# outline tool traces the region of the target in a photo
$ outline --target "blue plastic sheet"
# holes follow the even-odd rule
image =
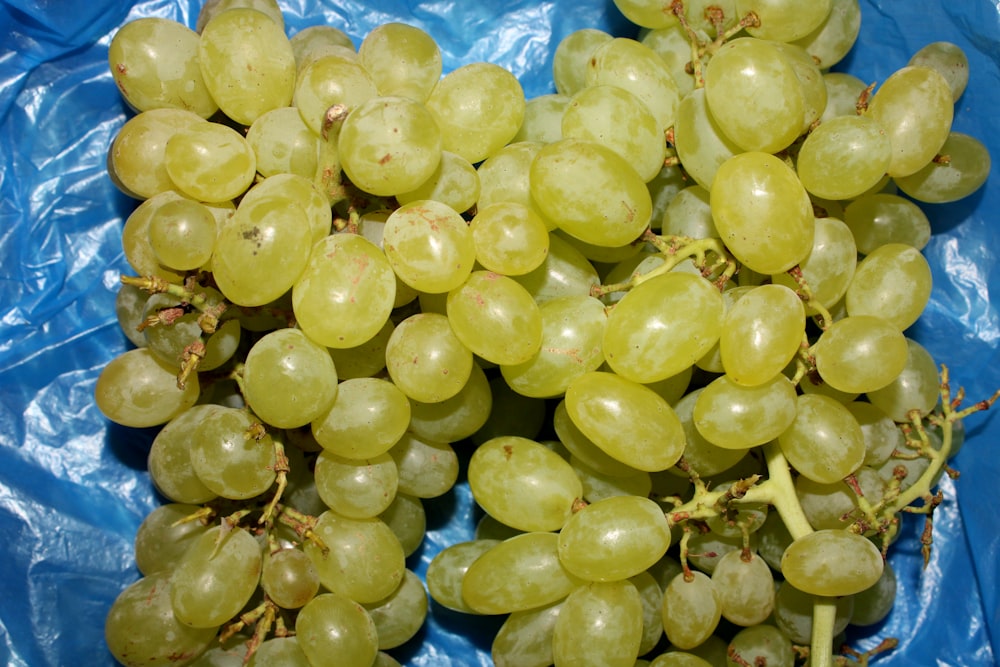
[[[112,313],[119,272],[127,270],[119,242],[121,226],[135,204],[117,192],[104,173],[106,147],[128,115],[107,70],[107,47],[115,29],[129,19],[152,15],[172,18],[193,26],[199,3],[194,0],[88,0],[0,0],[0,564],[0,663],[19,666],[114,665],[103,644],[103,618],[118,592],[137,577],[131,543],[138,524],[159,502],[144,470],[151,433],[109,426],[92,402],[92,390],[102,366],[127,346]],[[943,482],[946,501],[936,512],[934,552],[929,567],[921,573],[917,520],[910,521],[891,558],[900,579],[900,600],[885,624],[852,638],[863,649],[890,635],[900,638],[900,647],[877,665],[994,666],[1000,645],[1000,601],[997,565],[1000,560],[1000,513],[989,503],[1000,479],[999,422],[988,412],[968,419],[968,441],[955,462],[961,477]],[[289,33],[322,21],[342,28],[358,42],[377,23],[398,19],[423,27],[440,42],[447,70],[478,59],[496,62],[517,73],[529,96],[551,92],[551,57],[558,40],[577,28],[598,27],[623,37],[636,34],[608,0],[480,0],[417,2],[403,0],[284,0]],[[925,208],[936,232],[927,249],[936,284],[926,316],[909,332],[947,366],[972,399],[984,398],[1000,385],[997,369],[1000,322],[991,294],[1000,287],[997,257],[1000,229],[993,218],[1000,201],[1000,180],[994,178],[968,201]],[[856,50],[839,67],[869,82],[882,81],[928,41],[948,40],[960,45],[970,57],[970,85],[957,106],[954,128],[980,138],[1000,159],[1000,11],[995,0],[862,0],[863,26]],[[407,666],[487,665],[496,619],[468,619],[434,606],[426,630],[394,654]],[[440,547],[470,537],[476,513],[465,485],[430,504],[427,542],[410,564],[420,573]]]

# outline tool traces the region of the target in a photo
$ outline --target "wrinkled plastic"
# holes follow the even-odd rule
[[[0,441],[0,663],[19,666],[114,665],[103,643],[103,618],[119,590],[137,578],[131,540],[142,518],[159,503],[144,469],[151,433],[109,425],[93,404],[92,393],[100,368],[127,345],[116,325],[113,308],[119,273],[127,269],[118,241],[123,221],[136,204],[117,192],[104,173],[106,147],[128,115],[107,70],[107,48],[113,31],[128,19],[154,14],[195,25],[196,0],[88,0],[0,0]],[[887,635],[900,638],[900,646],[875,664],[980,667],[995,664],[1000,644],[1000,604],[997,563],[1000,559],[1000,513],[990,504],[1000,476],[1000,423],[989,412],[968,418],[967,442],[954,463],[962,476],[942,483],[946,501],[935,513],[933,556],[922,573],[918,517],[906,517],[906,530],[890,556],[901,583],[898,604],[884,624],[851,637],[858,648],[870,648]],[[516,72],[529,96],[551,92],[551,56],[560,38],[578,28],[597,27],[622,37],[636,34],[608,0],[511,1],[291,0],[283,2],[289,33],[320,21],[337,25],[359,42],[372,26],[398,19],[423,27],[440,42],[447,70],[475,60],[491,60]],[[926,250],[936,283],[924,318],[909,332],[949,369],[971,399],[986,398],[1000,385],[997,369],[1000,323],[991,294],[1000,288],[997,257],[1000,229],[993,218],[1000,201],[1000,181],[995,177],[967,201],[925,208],[936,232]],[[957,105],[954,129],[980,138],[1000,159],[1000,16],[995,0],[862,0],[863,30],[856,49],[839,67],[869,82],[882,81],[927,42],[945,40],[961,45],[970,58],[970,85]],[[404,664],[413,666],[488,665],[490,640],[500,619],[461,616],[433,605],[426,630],[393,654]],[[477,514],[465,484],[428,504],[429,530],[425,545],[408,563],[420,574],[441,547],[470,537]]]

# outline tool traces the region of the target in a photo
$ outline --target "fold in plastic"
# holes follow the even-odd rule
[[[118,591],[137,578],[131,540],[141,520],[159,503],[144,468],[152,432],[110,426],[93,404],[92,391],[101,367],[127,346],[113,315],[119,273],[128,270],[119,245],[123,221],[137,203],[117,193],[104,172],[107,146],[128,115],[107,69],[107,47],[115,29],[129,19],[153,15],[173,18],[193,27],[199,3],[192,0],[93,0],[69,3],[46,0],[0,0],[0,449],[0,663],[17,666],[114,665],[103,643],[103,620]],[[996,564],[1000,559],[1000,514],[990,503],[1000,477],[1000,424],[988,413],[969,418],[967,440],[955,463],[962,476],[942,482],[946,501],[935,513],[933,557],[922,573],[918,517],[907,517],[905,535],[893,548],[891,559],[901,583],[897,605],[884,624],[851,638],[858,648],[869,648],[888,635],[900,638],[899,649],[877,660],[883,665],[994,666],[1000,643],[1000,607]],[[576,29],[594,26],[623,37],[636,34],[608,0],[513,1],[291,0],[283,2],[289,34],[315,23],[331,23],[348,32],[357,45],[369,29],[385,21],[404,21],[424,28],[441,44],[446,70],[480,59],[499,63],[517,74],[529,96],[552,92],[551,58],[559,39]],[[990,295],[1000,286],[996,253],[1000,245],[1000,226],[992,219],[1000,201],[1000,182],[994,178],[966,202],[924,207],[936,232],[926,250],[936,280],[931,303],[920,323],[907,332],[949,368],[972,400],[988,397],[1000,384],[997,371],[1000,322]],[[960,45],[970,58],[970,84],[957,106],[954,129],[977,137],[1000,157],[1000,12],[991,0],[861,0],[863,28],[854,52],[837,67],[870,82],[882,81],[927,42],[946,40]],[[410,666],[489,665],[490,640],[501,619],[465,617],[432,605],[426,629],[393,655]],[[429,530],[425,544],[408,564],[420,574],[441,547],[471,537],[476,513],[466,485],[462,484],[443,498],[428,502]]]

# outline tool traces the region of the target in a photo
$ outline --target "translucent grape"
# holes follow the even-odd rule
[[[721,362],[730,381],[747,386],[760,385],[776,376],[792,359],[802,343],[805,330],[805,311],[801,301],[794,291],[784,286],[771,284],[756,287],[739,298],[729,309],[722,323],[722,334],[719,339]]]
[[[442,70],[442,59],[440,50],[433,38],[423,30],[417,27],[397,22],[387,22],[377,26],[365,36],[358,48],[359,62],[371,75],[380,95],[403,96],[419,102],[425,102],[440,77]]]
[[[176,189],[165,167],[165,147],[170,138],[179,131],[208,121],[195,113],[184,109],[160,108],[142,112],[127,120],[115,136],[109,151],[109,170],[117,179],[117,183],[126,195],[140,199],[148,199],[157,194]]]
[[[485,553],[501,543],[498,539],[476,539],[467,541],[458,542],[446,546],[433,556],[427,568],[425,578],[430,596],[437,603],[448,609],[469,614],[479,613],[464,600],[462,592],[464,578],[469,566]]]
[[[187,549],[208,528],[199,520],[187,520],[200,508],[196,504],[168,503],[155,508],[145,517],[137,530],[134,543],[136,566],[145,577],[161,571],[171,571]]]
[[[752,554],[748,557],[740,551],[731,551],[720,558],[711,576],[714,590],[718,593],[722,616],[731,622],[746,627],[763,623],[773,610],[775,590],[774,581],[769,565],[760,557]]]
[[[893,180],[902,192],[916,200],[931,203],[947,203],[957,201],[970,195],[981,187],[986,180],[990,171],[991,161],[988,148],[979,140],[971,136],[952,131],[938,153],[947,156],[946,162],[933,160],[921,169],[907,176],[898,176]]]
[[[803,142],[797,162],[797,172],[804,186],[811,194],[828,199],[849,199],[861,195],[877,184],[888,169],[891,157],[891,145],[889,137],[877,122],[868,116],[841,116],[822,123]]]
[[[693,422],[698,431],[708,442],[725,449],[745,450],[768,442],[783,432],[792,422],[796,413],[795,388],[787,378],[780,374],[754,387],[736,384],[725,374],[711,381],[699,395],[695,403],[692,415]]]
[[[332,54],[318,57],[303,65],[296,77],[292,101],[293,106],[297,108],[303,120],[317,137],[326,137],[329,129],[328,109],[341,105],[343,109],[349,112],[377,95],[377,88],[369,73],[356,60],[340,55]]]
[[[491,656],[495,667],[546,667],[553,664],[552,641],[554,627],[561,610],[561,602],[535,609],[511,613],[498,630],[491,644]]]
[[[110,361],[98,376],[94,392],[96,403],[102,414],[113,422],[126,426],[138,428],[161,425],[193,405],[198,399],[200,392],[198,382],[187,382],[183,388],[177,387],[177,369],[161,360],[148,348],[137,348],[122,353]]]
[[[868,400],[896,422],[909,422],[915,410],[922,417],[927,415],[938,403],[941,389],[937,363],[926,348],[912,338],[907,338],[908,355],[904,368],[894,380],[884,387],[867,393]]]
[[[858,422],[842,403],[826,396],[815,394],[798,396],[795,420],[778,438],[778,443],[790,464],[806,477],[821,483],[832,483],[844,478],[862,464],[865,454],[864,438]]]
[[[557,93],[552,93],[537,96],[526,100],[525,113],[521,126],[511,143],[523,141],[531,141],[543,143],[550,143],[562,138],[561,122],[563,114],[572,99],[568,96]]]
[[[786,42],[802,38],[820,26],[826,19],[831,9],[831,0],[822,0],[803,6],[793,0],[737,0],[736,6],[740,16],[753,11],[760,21],[760,26],[746,29],[750,34],[761,39]]]
[[[479,208],[469,225],[471,231],[478,263],[485,269],[506,275],[518,275],[527,273],[538,267],[548,254],[549,234],[544,222],[531,208],[516,202],[497,202],[488,206]]]
[[[336,399],[330,409],[311,423],[312,434],[324,449],[340,456],[353,459],[369,459],[386,452],[403,437],[410,419],[410,404],[405,394],[392,382],[380,377],[344,379],[338,386]]]
[[[284,609],[299,609],[317,594],[320,584],[318,572],[310,559],[300,548],[285,548],[265,555],[262,563],[261,586],[264,591],[273,602]]]
[[[774,620],[778,628],[795,643],[803,644],[811,642],[815,596],[798,589],[786,581],[779,584],[775,600]],[[836,598],[836,611],[833,629],[834,635],[844,631],[850,620],[854,606],[854,596],[841,596]]]
[[[382,242],[388,260],[394,271],[403,282],[417,290],[430,293],[446,292],[460,286],[469,276],[475,263],[476,253],[473,234],[468,225],[456,211],[445,204],[431,200],[417,200],[401,206],[391,213],[386,221]]]
[[[930,223],[925,213],[913,202],[899,195],[888,193],[866,194],[847,205],[844,211],[844,221],[851,230],[856,242],[858,251],[863,254],[870,254],[880,246],[890,243],[906,243],[920,250],[927,246],[931,233]]]
[[[316,490],[325,504],[342,516],[359,519],[376,517],[386,510],[395,498],[398,481],[398,471],[394,460],[386,453],[367,459],[348,459],[324,450],[316,459],[314,471]]]
[[[394,592],[382,600],[364,605],[376,627],[379,649],[384,650],[395,648],[407,642],[419,632],[423,625],[428,612],[428,596],[423,583],[417,575],[410,570],[406,570],[403,580]]]
[[[716,172],[724,162],[743,149],[730,139],[726,135],[710,111],[707,101],[705,88],[701,87],[693,90],[684,96],[679,103],[674,130],[675,149],[685,168],[697,184],[707,189],[711,188]]]
[[[930,298],[932,286],[932,277],[929,263],[922,253],[911,245],[899,243],[891,243],[880,246],[859,262],[854,276],[845,294],[845,303],[848,315],[870,315],[882,318],[903,331],[915,323],[923,312]]]
[[[877,582],[883,572],[883,559],[877,546],[865,537],[840,529],[829,529],[814,532],[797,539],[786,549],[782,558],[782,572],[789,584],[802,591],[816,595],[833,596],[850,595],[865,590]]]
[[[614,38],[603,30],[595,28],[581,28],[571,32],[561,39],[556,46],[553,56],[553,79],[557,92],[570,97],[586,86],[585,80],[588,62],[594,49],[601,44]]]
[[[732,659],[727,663],[727,667],[735,667],[740,664],[765,664],[769,667],[794,667],[795,661],[795,653],[790,640],[776,626],[767,624],[761,624],[750,627],[745,627],[735,634],[729,644],[729,652],[737,659]]]
[[[396,194],[396,199],[402,205],[421,200],[435,200],[460,213],[467,211],[476,203],[480,196],[481,188],[479,173],[467,159],[449,151],[442,151],[440,161],[436,169],[428,179],[411,191]]]
[[[420,499],[398,492],[389,507],[379,516],[390,528],[399,540],[407,557],[413,554],[421,545],[426,531],[426,514]]]
[[[456,395],[442,401],[428,403],[410,400],[411,416],[408,428],[417,436],[431,440],[447,442],[455,442],[470,437],[483,427],[490,415],[493,399],[489,381],[479,364],[473,364],[469,378]]]
[[[191,466],[190,453],[192,443],[191,432],[204,416],[215,410],[216,406],[212,404],[199,404],[182,411],[163,426],[153,440],[147,459],[147,466],[152,480],[157,490],[169,499],[177,503],[200,504],[214,499],[218,495],[206,486],[197,475]]]
[[[225,498],[244,500],[257,496],[267,491],[275,480],[275,456],[274,443],[269,434],[258,435],[254,430],[260,426],[256,418],[244,409],[216,406],[215,410],[207,411],[189,433],[192,440],[190,452],[191,465],[200,480],[216,494]]]
[[[378,652],[377,629],[369,614],[360,604],[336,592],[329,592],[317,596],[304,606],[297,616],[295,622],[295,631],[300,647],[313,667],[371,667]]]
[[[593,264],[576,248],[559,235],[550,233],[548,254],[539,267],[525,274],[512,277],[517,282],[524,287],[539,304],[551,299],[567,296],[589,296],[593,286],[600,283],[600,278]]]
[[[714,632],[721,618],[721,604],[718,593],[711,578],[703,572],[692,571],[689,579],[682,573],[676,575],[664,589],[662,619],[666,636],[673,645],[680,649],[690,649],[699,646]]]
[[[388,451],[396,463],[399,476],[398,492],[421,498],[434,498],[442,495],[450,490],[458,479],[459,465],[457,454],[449,443],[420,438],[408,432]]]
[[[265,177],[284,173],[290,173],[312,180],[317,171],[320,139],[304,122],[298,110],[293,107],[283,107],[266,112],[258,117],[248,129],[246,139],[256,157],[256,170]]]
[[[905,338],[898,328],[884,319],[873,315],[857,315],[838,320],[821,335],[814,348],[817,370],[824,381],[839,391],[861,393],[877,390],[889,384],[905,367],[907,356],[907,347]]]
[[[212,255],[217,233],[215,218],[205,204],[186,199],[175,199],[164,204],[150,222],[149,229],[149,244],[161,263],[176,270],[185,271],[196,269],[208,262]]]
[[[638,591],[630,581],[610,582],[593,582],[579,587],[569,594],[561,609],[553,629],[553,659],[556,664],[565,665],[600,664],[609,667],[633,667],[642,638],[643,623],[642,604]]]
[[[862,16],[858,0],[831,0],[828,14],[824,21],[808,34],[791,42],[803,48],[815,61],[818,67],[826,71],[845,57],[854,45],[860,31]]]
[[[812,249],[806,257],[798,265],[802,280],[808,287],[814,300],[827,309],[831,309],[844,296],[856,271],[858,253],[855,240],[850,228],[839,219],[830,217],[815,218],[814,224],[815,230]],[[801,289],[794,277],[787,273],[772,275],[772,282],[797,290]],[[808,303],[804,303],[806,314],[815,315],[817,310]]]
[[[953,43],[945,41],[937,41],[926,44],[913,54],[907,64],[912,65],[929,67],[939,72],[946,80],[951,88],[953,100],[957,102],[962,95],[967,86],[969,77],[969,65],[967,56],[961,47]]]

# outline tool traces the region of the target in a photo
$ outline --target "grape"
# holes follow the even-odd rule
[[[521,275],[536,269],[544,260],[548,253],[549,243],[549,233],[543,220],[530,208],[517,202],[498,202],[479,208],[469,225],[475,249],[476,261],[485,269],[506,275]]]
[[[807,256],[798,264],[802,280],[809,288],[813,299],[825,308],[831,309],[840,301],[848,289],[857,267],[857,246],[850,228],[839,219],[830,217],[815,218],[814,224],[815,228],[812,248]],[[797,290],[799,289],[796,279],[786,272],[772,276],[772,282]],[[815,315],[818,311],[814,306],[804,303],[806,315]]]
[[[570,417],[565,400],[560,400],[555,408],[553,416],[553,427],[560,441],[573,456],[600,473],[614,477],[627,477],[635,474],[637,469],[611,456],[581,432]]]
[[[826,529],[811,533],[797,539],[785,550],[781,564],[782,572],[789,584],[804,592],[826,596],[839,596],[850,595],[865,590],[877,582],[883,571],[883,560],[878,548],[870,540],[857,534],[837,529]]]
[[[710,662],[700,657],[694,653],[671,649],[665,653],[658,655],[653,661],[649,663],[649,667],[709,667],[715,663]]]
[[[471,436],[483,427],[490,415],[493,399],[489,381],[479,364],[473,364],[469,378],[456,395],[444,400],[431,403],[418,402],[410,398],[411,414],[408,429],[419,437],[438,441],[453,442],[462,440]]]
[[[664,60],[681,96],[681,101],[694,90],[694,79],[688,66],[691,62],[691,45],[686,29],[677,22],[665,27],[643,31],[637,36],[640,42],[654,51]],[[695,29],[699,37],[709,41],[708,33],[703,29]],[[690,15],[692,7],[691,2],[685,2],[685,13]],[[724,12],[729,20],[735,20],[735,13]],[[702,66],[707,62],[707,58],[702,57]],[[715,27],[707,26],[713,32]],[[689,24],[693,17],[689,16]],[[675,129],[677,123],[675,118]]]
[[[815,529],[845,528],[857,518],[855,513],[858,507],[858,493],[844,481],[822,483],[814,481],[801,474],[795,481],[796,495],[809,522]],[[868,466],[862,466],[852,473],[866,500],[873,505],[881,501],[885,493],[886,484],[874,469]]]
[[[206,0],[197,13],[195,29],[201,34],[209,21],[218,14],[229,9],[238,8],[248,8],[262,12],[274,21],[281,29],[285,28],[284,16],[277,0]]]
[[[888,136],[879,123],[868,116],[840,116],[826,121],[809,134],[801,146],[797,162],[797,172],[804,186],[811,194],[828,199],[850,199],[864,193],[877,184],[886,172],[891,158],[891,144]]]
[[[320,138],[305,124],[299,111],[293,107],[282,107],[265,112],[259,116],[248,129],[246,139],[256,158],[256,170],[265,177],[281,174],[293,174],[312,180],[317,172],[320,147]]]
[[[969,75],[969,67],[968,58],[961,47],[953,43],[944,41],[936,41],[925,45],[913,54],[907,64],[912,65],[929,67],[939,72],[946,80],[951,88],[953,100],[957,102],[962,95],[968,83]]]
[[[593,264],[576,248],[560,236],[550,233],[548,254],[539,267],[527,273],[511,277],[526,289],[537,303],[541,304],[551,299],[567,296],[589,296],[593,286],[600,283],[600,278]]]
[[[413,190],[396,194],[397,201],[403,205],[422,200],[433,200],[441,203],[458,212],[465,212],[472,208],[480,197],[481,187],[479,173],[467,159],[449,151],[442,151],[439,164],[431,176]]]
[[[677,574],[664,589],[662,612],[662,620],[667,639],[676,647],[683,650],[695,648],[704,642],[715,630],[721,618],[721,601],[711,578],[703,572],[692,571],[689,577],[682,573]]]
[[[514,202],[522,204],[539,214],[550,231],[555,227],[554,223],[546,218],[534,201],[530,191],[529,173],[530,165],[544,144],[536,141],[521,141],[504,146],[482,162],[476,169],[480,184],[478,207],[483,208],[498,202]]]
[[[896,422],[907,422],[912,420],[914,411],[923,418],[936,406],[940,397],[940,383],[937,364],[927,349],[915,340],[907,338],[906,342],[908,351],[906,363],[900,374],[889,385],[867,393],[868,400]]]
[[[736,464],[746,453],[745,448],[727,448],[716,445],[705,438],[700,432],[694,422],[693,415],[696,404],[704,388],[698,388],[692,390],[672,404],[674,409],[684,428],[686,439],[686,443],[683,455],[685,462],[700,475],[707,477],[723,471]]]
[[[526,100],[524,119],[516,135],[512,138],[511,143],[526,141],[532,141],[542,143],[550,143],[562,138],[562,115],[572,99],[568,96],[557,93],[551,93],[534,97]]]
[[[122,353],[110,361],[100,373],[94,390],[97,405],[104,416],[116,423],[126,426],[139,428],[162,425],[194,404],[198,399],[200,392],[198,382],[189,382],[182,388],[177,387],[177,372],[175,368],[162,361],[149,348],[137,348]]]
[[[896,326],[880,317],[873,315],[856,315],[839,320],[829,327],[820,337],[814,347],[816,367],[824,382],[839,391],[862,393],[879,389],[890,383],[905,367],[907,356],[906,339]]]
[[[948,160],[943,163],[933,160],[924,167],[910,175],[895,177],[894,182],[903,193],[919,201],[931,203],[950,203],[968,196],[979,189],[987,179],[991,164],[989,152],[985,145],[974,137],[956,132],[951,132],[940,150],[940,154],[948,156]]]
[[[187,520],[200,509],[197,505],[178,503],[169,503],[153,509],[141,523],[136,533],[134,543],[136,566],[145,577],[162,571],[171,572],[187,549],[208,528],[199,520]]]
[[[737,384],[726,375],[720,376],[711,381],[697,397],[692,414],[692,420],[700,435],[713,445],[726,449],[743,451],[770,441],[785,431],[795,418],[796,410],[795,388],[787,378],[780,374],[759,385],[749,387]]]
[[[383,326],[373,337],[356,347],[342,348],[327,348],[332,358],[340,380],[373,377],[385,368],[385,350],[395,326],[391,319],[387,319]]]
[[[261,587],[273,602],[284,609],[299,609],[317,594],[320,584],[319,575],[313,563],[303,551],[297,548],[285,548],[265,555],[262,562]]]
[[[644,471],[637,471],[624,476],[616,476],[608,475],[592,468],[570,453],[568,461],[580,479],[583,489],[583,498],[590,504],[606,498],[617,496],[633,496],[648,497],[652,489],[652,480],[650,474]]]
[[[299,112],[303,121],[317,137],[326,137],[327,110],[340,104],[348,112],[377,96],[377,88],[369,73],[355,60],[340,54],[333,54],[320,56],[303,65],[297,75],[294,86],[292,104]]]
[[[547,667],[553,664],[552,639],[555,623],[560,614],[562,602],[551,605],[510,614],[496,633],[491,646],[491,656],[495,667]]]
[[[247,667],[309,667],[309,663],[295,636],[276,637],[276,636],[261,643],[250,657],[249,661],[246,663]]]
[[[827,106],[820,118],[821,123],[826,122],[840,116],[856,116],[858,100],[866,88],[866,83],[854,75],[843,72],[824,72],[823,78],[827,91]],[[834,0],[838,2],[843,2],[843,0]],[[855,0],[847,0],[851,3]]]
[[[842,479],[854,471],[862,464],[865,454],[865,442],[859,425],[853,415],[842,403],[826,396],[815,394],[802,394],[796,400],[795,418],[789,427],[778,436],[778,443],[790,464],[803,475],[814,481],[822,483],[832,483]]]
[[[200,480],[214,493],[225,498],[243,500],[255,497],[267,491],[275,480],[275,453],[273,440],[269,434],[258,435],[254,433],[254,426],[260,424],[255,416],[243,409],[217,406],[215,410],[207,411],[191,429],[189,435],[192,439],[190,454],[191,465]]]
[[[395,273],[403,282],[417,290],[430,293],[443,293],[458,287],[470,276],[476,257],[476,252],[473,233],[459,214],[447,205],[433,200],[417,200],[401,206],[391,213],[386,221],[382,241],[386,256]]]
[[[740,297],[728,310],[723,320],[719,346],[721,361],[727,376],[732,382],[746,386],[755,386],[763,384],[780,374],[781,370],[792,360],[802,343],[805,326],[805,312],[801,300],[792,290],[784,286],[771,284],[756,287]]]
[[[165,203],[159,208],[158,213],[149,223],[149,244],[160,263],[178,271],[186,271],[199,268],[210,260],[213,253],[217,232],[216,220],[211,211],[201,202],[180,198]]]
[[[253,150],[243,135],[228,126],[213,122],[204,122],[177,131],[167,140],[164,151],[164,166],[172,182],[185,194],[205,202],[218,203],[236,198],[250,186],[256,173],[256,158]]]
[[[383,650],[395,648],[405,643],[415,636],[422,626],[428,611],[428,598],[423,582],[408,568],[398,588],[385,598],[365,606],[376,627],[379,648]]]
[[[388,452],[396,463],[399,476],[398,492],[422,498],[434,498],[442,495],[451,489],[457,480],[459,469],[458,459],[456,453],[449,443],[419,438],[408,431]]]
[[[746,29],[750,34],[763,40],[790,41],[802,38],[820,26],[826,20],[831,8],[831,0],[820,0],[804,6],[793,0],[736,0],[737,11],[741,16],[749,12],[755,12],[760,22],[760,26]]]
[[[696,183],[707,189],[711,188],[716,172],[723,163],[743,149],[727,137],[709,109],[705,88],[696,88],[684,96],[679,103],[674,130],[675,145],[678,156],[684,165],[686,171]]]
[[[773,609],[775,592],[774,581],[770,568],[762,558],[753,554],[748,556],[741,551],[736,550],[726,554],[719,559],[711,576],[714,590],[718,593],[722,616],[728,620],[740,626],[747,627],[763,623],[768,617]]]
[[[866,194],[847,205],[844,211],[844,220],[854,236],[859,252],[866,255],[875,251],[878,247],[891,243],[905,243],[921,250],[928,244],[931,233],[930,223],[925,213],[913,202],[901,196],[889,193]]]
[[[177,316],[175,309],[186,309],[175,297],[163,293],[151,295],[144,305],[143,318],[147,322],[158,317],[162,312],[174,312],[169,316],[170,324],[161,323],[144,328],[145,346],[162,360],[179,370],[185,358],[190,352],[190,346],[198,341],[205,344],[204,355],[198,362],[197,369],[203,371],[216,369],[228,361],[236,352],[241,336],[238,319],[228,317],[225,313],[215,332],[209,335],[204,333],[201,321],[202,313],[196,310]],[[223,301],[222,295],[214,288],[205,288],[199,296],[204,299],[206,309],[217,308]]]
[[[316,24],[301,29],[291,36],[290,40],[297,65],[297,72],[301,72],[308,63],[317,58],[330,53],[336,53],[357,57],[352,40],[343,30],[332,25]]]
[[[730,642],[728,650],[733,657],[727,663],[727,667],[734,667],[745,664],[755,665],[760,664],[765,664],[769,667],[793,667],[795,663],[795,654],[791,642],[776,626],[767,624],[761,624],[744,628],[735,634]]]
[[[368,459],[348,459],[324,450],[315,461],[314,475],[317,492],[325,504],[342,516],[358,519],[375,517],[388,509],[395,497],[398,484],[398,471],[394,461],[387,452]]]
[[[445,400],[454,396],[464,387],[470,376],[473,363],[473,354],[452,331],[448,317],[435,313],[416,313],[398,324],[390,337],[386,347],[386,363],[388,372],[394,383],[411,399],[429,403]]]
[[[422,543],[426,528],[426,514],[419,498],[401,493],[397,493],[387,509],[379,516],[390,528],[399,540],[407,558],[416,551]]]
[[[295,631],[300,647],[312,667],[371,667],[378,652],[377,630],[373,621],[364,607],[349,598],[335,592],[319,594],[303,607],[296,618]]]
[[[585,80],[588,62],[594,49],[598,46],[613,39],[612,35],[602,30],[594,28],[582,28],[571,32],[561,39],[555,49],[553,56],[553,79],[555,87],[558,93],[568,96],[574,95],[586,86]]]
[[[793,43],[804,48],[822,70],[826,70],[839,62],[848,54],[855,43],[861,27],[861,10],[858,0],[831,0],[828,14],[825,20],[810,33],[793,41]]]
[[[371,76],[380,95],[403,96],[419,102],[425,102],[442,74],[442,58],[440,50],[433,38],[420,28],[397,22],[389,22],[377,26],[364,37],[358,49],[359,62]]]
[[[318,443],[327,451],[340,456],[355,459],[369,459],[386,452],[404,436],[410,416],[410,405],[405,394],[392,382],[380,377],[346,379],[338,385],[336,398],[331,408],[311,423],[311,430]]]
[[[810,642],[813,628],[813,610],[815,595],[801,591],[786,581],[779,584],[775,599],[774,621],[778,628],[795,643],[806,644]],[[854,606],[854,596],[847,595],[835,598],[836,610],[835,623],[832,630],[834,636],[844,631],[850,620]]]
[[[202,482],[191,466],[191,432],[200,422],[204,416],[216,410],[217,406],[213,404],[199,404],[191,407],[181,412],[164,425],[153,440],[148,456],[147,463],[151,478],[157,490],[170,500],[180,503],[199,504],[212,500],[218,496]]]
[[[464,599],[462,592],[464,577],[470,565],[482,555],[500,543],[500,540],[490,539],[475,539],[475,540],[459,542],[446,546],[434,555],[428,566],[425,577],[429,593],[433,600],[447,609],[472,614],[478,613]]]
[[[149,199],[155,195],[176,189],[165,167],[165,151],[167,142],[177,132],[208,121],[194,112],[183,109],[159,108],[141,112],[125,122],[113,140],[109,153],[109,169],[117,179],[117,183],[126,195],[139,199]]]
[[[849,316],[865,315],[878,316],[904,331],[917,321],[929,301],[932,287],[931,267],[922,253],[911,245],[900,243],[890,243],[878,247],[860,261],[845,295],[845,304]]]
[[[867,401],[854,401],[845,405],[859,422],[865,441],[866,452],[864,461],[865,465],[877,466],[888,460],[894,450],[901,450],[904,445],[902,433],[891,418],[880,408]]]
[[[775,41],[770,43],[787,59],[802,87],[803,99],[803,116],[801,129],[803,133],[807,132],[820,117],[824,111],[827,103],[827,94],[825,85],[822,79],[822,73],[811,55],[801,46],[785,42]]]
[[[897,577],[890,561],[886,561],[881,575],[876,583],[869,588],[854,595],[854,607],[850,623],[857,626],[870,626],[881,622],[890,612],[895,602],[897,591]]]
[[[634,665],[642,638],[643,624],[642,604],[637,588],[629,581],[593,582],[580,586],[568,595],[560,610],[553,629],[553,657],[555,664],[564,665],[600,664],[609,667],[630,667]]]

